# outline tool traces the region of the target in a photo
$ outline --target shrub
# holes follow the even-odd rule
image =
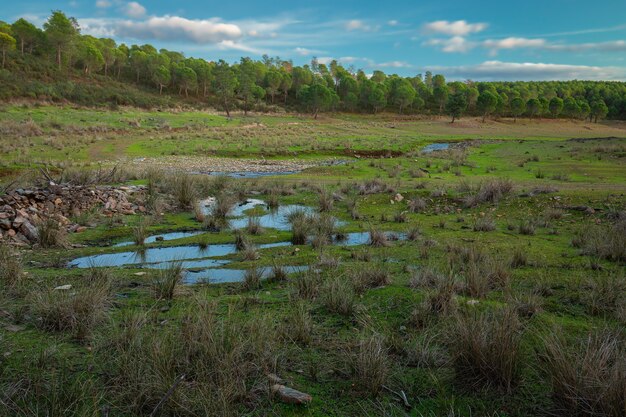
[[[90,336],[95,327],[105,320],[107,311],[111,301],[109,282],[93,283],[92,285],[75,290],[37,290],[28,297],[32,313],[37,319],[36,324],[44,330],[53,331],[69,331],[76,339],[83,340]]]
[[[164,268],[157,270],[152,283],[152,288],[157,299],[172,300],[176,293],[178,285],[182,282],[183,276],[183,269],[182,262],[173,262]]]
[[[243,260],[248,261],[254,261],[259,259],[260,258],[260,254],[256,246],[251,244],[247,244],[243,249],[241,252]]]
[[[406,233],[406,237],[408,241],[414,241],[418,240],[421,235],[421,230],[418,226],[414,226],[410,228],[409,228]]]
[[[311,226],[308,216],[304,216],[302,217],[298,216],[291,220],[291,226],[292,232],[291,243],[295,245],[301,245],[306,244],[307,236]]]
[[[388,378],[390,373],[390,365],[387,351],[384,345],[383,338],[379,335],[375,334],[361,340],[352,362],[352,372],[355,379],[359,386],[374,395],[378,394],[382,389]]]
[[[270,275],[268,279],[273,282],[279,282],[287,280],[288,275],[287,272],[284,267],[275,264],[272,268]]]
[[[450,350],[457,377],[473,383],[492,385],[498,386],[510,391],[518,379],[521,361],[520,343],[521,339],[521,325],[514,310],[506,308],[499,311],[482,313],[478,315],[472,314],[459,315],[451,331]]]
[[[397,223],[406,223],[408,219],[407,214],[405,211],[400,211],[395,214],[394,215],[394,221]]]
[[[541,371],[547,375],[551,381],[554,397],[561,408],[577,415],[618,417],[623,416],[626,409],[626,352],[624,343],[618,335],[605,330],[593,333],[573,346],[567,344],[559,331],[552,332],[543,339],[544,348],[540,353]]]
[[[234,231],[235,241],[235,246],[238,251],[242,251],[246,249],[250,244],[249,240],[245,233],[241,229],[237,229]]]

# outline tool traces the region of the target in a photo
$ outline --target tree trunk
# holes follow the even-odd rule
[[[159,92],[160,96],[162,94],[162,90],[163,86],[161,83],[159,86]]]
[[[61,69],[61,48],[59,45],[57,48],[57,64],[59,69]]]
[[[25,47],[24,41],[22,38],[20,42],[21,46],[21,54],[23,57],[24,53],[24,45]]]
[[[482,123],[485,123],[486,114],[483,114]]]
[[[454,123],[455,119],[455,116],[452,116],[452,120],[451,123]]]
[[[230,114],[228,104],[227,106],[227,102],[225,99],[224,103],[224,107],[228,118],[230,118]]]
[[[316,107],[314,114],[314,119],[316,120],[318,116],[319,109],[317,108]]]
[[[108,74],[108,65],[105,61],[104,70],[104,72],[105,78]]]

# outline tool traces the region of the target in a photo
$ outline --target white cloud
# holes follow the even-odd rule
[[[295,49],[294,47],[294,52],[302,56],[309,56],[321,53],[324,51],[312,49],[300,47],[296,47]]]
[[[126,4],[123,9],[124,13],[128,16],[132,18],[140,18],[146,15],[146,8],[137,2],[132,1]]]
[[[351,31],[358,31],[369,32],[378,30],[378,26],[373,26],[368,24],[362,20],[358,20],[356,19],[354,20],[350,20],[346,22],[345,22],[344,26],[346,30]]]
[[[115,32],[117,36],[124,37],[128,37],[145,40],[155,39],[165,41],[188,41],[200,44],[204,44],[217,43],[228,40],[233,41],[242,37],[242,31],[240,27],[234,24],[222,23],[216,19],[202,20],[193,20],[175,16],[164,16],[162,17],[152,17],[143,21],[122,21],[115,24]]]
[[[389,62],[385,62],[377,64],[377,66],[381,67],[400,68],[408,68],[412,67],[412,65],[406,62],[402,61],[391,61]]]
[[[396,26],[400,23],[396,20],[390,20],[386,23],[390,26]]]
[[[455,36],[448,39],[431,39],[425,42],[424,41],[424,45],[441,47],[442,51],[450,53],[467,52],[475,47],[475,43],[468,41],[462,36]]]
[[[492,55],[497,54],[499,50],[508,49],[533,48],[540,48],[546,46],[546,41],[543,39],[535,39],[516,37],[507,38],[496,40],[489,39],[482,42],[483,47],[490,50]]]
[[[500,80],[504,81],[511,80],[571,80],[575,79],[582,80],[626,80],[626,67],[605,67],[540,63],[523,63],[492,61],[487,61],[480,64],[451,67],[430,67],[425,69],[444,74],[449,77],[457,79],[492,80]]]
[[[565,52],[576,52],[589,51],[618,52],[626,51],[626,41],[622,40],[615,40],[617,41],[612,41],[592,43],[570,44],[549,44],[545,46],[546,49],[554,51]]]
[[[485,23],[469,23],[464,20],[453,21],[441,20],[428,23],[423,26],[423,28],[426,33],[437,34],[441,34],[453,36],[465,36],[472,33],[477,33],[484,30],[489,26]]]
[[[108,8],[112,6],[112,4],[110,1],[106,0],[97,0],[95,4],[97,8]]]

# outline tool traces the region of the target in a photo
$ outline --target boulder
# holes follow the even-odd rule
[[[25,222],[21,224],[20,231],[29,241],[33,242],[37,241],[39,237],[37,228],[30,223],[29,221],[25,221]]]

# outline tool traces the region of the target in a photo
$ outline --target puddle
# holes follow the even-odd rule
[[[151,248],[139,251],[131,252],[125,252],[88,256],[75,259],[68,264],[69,267],[85,268],[94,267],[112,267],[134,265],[139,265],[143,267],[158,268],[157,264],[170,263],[175,261],[204,260],[208,258],[220,257],[236,253],[237,251],[234,244],[213,244],[203,248],[196,246],[181,246],[158,248]],[[279,242],[275,243],[258,245],[258,249],[265,249],[274,247],[287,246],[292,244],[289,242]],[[210,259],[206,261],[215,261]]]
[[[246,270],[230,269],[206,269],[208,270],[196,271],[186,271],[183,280],[185,284],[192,284],[200,282],[205,283],[226,283],[239,282],[243,281],[246,273]],[[308,270],[309,266],[283,266],[284,272],[291,274]],[[272,273],[272,267],[262,267],[258,269],[263,279],[270,277]]]
[[[438,151],[445,150],[449,149],[452,145],[451,143],[434,143],[427,145],[420,151],[424,153],[429,153],[434,151]]]
[[[170,263],[182,260],[184,268],[208,268],[228,264],[227,260],[218,260],[214,258],[233,254],[237,252],[235,244],[213,244],[203,248],[193,245],[158,248],[150,248],[140,251],[115,253],[96,255],[78,258],[70,262],[67,266],[76,268],[135,266],[151,268],[164,268]],[[369,232],[346,233],[345,239],[339,240],[335,239],[333,244],[344,246],[356,246],[369,244]],[[269,248],[291,246],[289,241],[257,245],[260,250]],[[407,237],[401,233],[387,233],[391,240],[403,240]]]
[[[203,231],[194,231],[192,232],[177,232],[161,234],[151,236],[145,239],[144,242],[146,244],[153,243],[159,241],[157,238],[161,238],[160,241],[166,241],[185,238],[195,236],[204,233]],[[135,243],[130,241],[126,241],[113,245],[113,247],[119,247],[130,246]]]
[[[229,216],[229,223],[231,229],[237,229],[247,227],[248,219],[245,212],[256,207],[262,207],[265,214],[256,216],[262,227],[275,229],[281,231],[287,231],[291,230],[290,225],[287,219],[289,214],[296,210],[301,210],[308,214],[312,214],[316,212],[312,207],[301,205],[283,205],[274,210],[269,210],[264,200],[257,199],[249,199],[234,206]],[[208,199],[199,202],[202,212],[206,215],[210,215],[214,200]],[[346,222],[336,221],[337,226],[342,226]]]

